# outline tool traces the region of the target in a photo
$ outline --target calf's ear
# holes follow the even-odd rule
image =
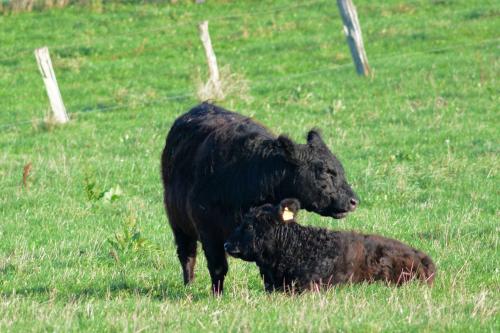
[[[295,220],[297,214],[300,209],[300,202],[296,199],[286,199],[282,200],[278,207],[278,217],[282,223],[288,223]]]

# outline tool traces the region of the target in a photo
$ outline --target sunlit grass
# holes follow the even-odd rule
[[[280,1],[212,2],[197,6],[190,1],[176,4],[104,5],[102,13],[79,7],[0,16],[0,331],[154,331],[355,331],[499,331],[499,195],[498,30],[498,12],[493,1],[386,1],[382,4],[356,0],[373,77],[364,79],[355,74],[334,1],[320,1],[309,4]],[[204,56],[197,34],[197,22],[210,17],[210,32],[220,67],[227,66],[246,83],[220,104],[257,119],[277,133],[286,133],[302,143],[308,129],[319,126],[329,146],[342,159],[349,179],[362,199],[359,209],[344,220],[333,220],[302,212],[301,221],[305,224],[383,234],[401,240],[430,254],[439,269],[433,288],[414,283],[398,289],[377,285],[342,286],[319,294],[294,295],[265,294],[256,266],[231,259],[226,294],[218,300],[210,296],[208,271],[202,254],[198,259],[195,284],[184,288],[171,234],[162,205],[159,160],[165,137],[174,119],[197,103],[194,97],[198,82],[207,78]],[[72,122],[62,127],[44,123],[48,102],[33,54],[33,48],[49,45],[56,74]],[[134,224],[123,246],[115,246],[107,240],[127,233],[124,227],[133,218]],[[138,230],[149,246],[142,248],[133,237]],[[103,197],[119,188],[122,193],[106,201]],[[32,165],[23,183],[23,172],[28,162]]]

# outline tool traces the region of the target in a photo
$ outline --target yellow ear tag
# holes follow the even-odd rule
[[[283,221],[288,221],[293,220],[294,216],[294,213],[291,211],[290,211],[288,207],[285,207],[284,212],[283,210],[282,217]]]

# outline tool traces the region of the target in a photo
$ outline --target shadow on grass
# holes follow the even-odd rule
[[[190,287],[186,287],[168,283],[162,283],[158,285],[145,287],[136,284],[132,282],[118,279],[110,282],[109,284],[98,284],[87,286],[76,287],[72,286],[62,286],[59,288],[47,285],[40,285],[32,287],[23,288],[0,292],[1,297],[12,297],[16,296],[31,297],[41,301],[55,300],[68,301],[75,301],[90,298],[103,299],[126,298],[140,296],[147,297],[155,300],[162,301],[168,300],[175,301],[189,299],[194,302],[206,299],[212,297],[209,292],[202,290],[194,290]]]

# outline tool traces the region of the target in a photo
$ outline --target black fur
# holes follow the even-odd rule
[[[382,281],[398,285],[416,278],[431,284],[435,274],[435,267],[431,259],[424,253],[409,247],[399,241],[375,235],[365,235],[353,232],[345,232],[302,226],[296,223],[295,217],[285,221],[282,217],[285,208],[295,215],[300,205],[296,199],[286,199],[276,206],[268,204],[252,209],[245,216],[242,223],[236,228],[225,244],[226,251],[232,256],[256,263],[259,268],[267,290],[302,291],[308,289],[316,290],[323,286],[327,287],[335,284]]]
[[[330,151],[316,131],[309,131],[307,144],[297,144],[284,135],[276,137],[264,127],[248,118],[204,102],[177,119],[168,134],[162,157],[162,173],[164,189],[164,201],[167,213],[176,241],[178,254],[183,270],[185,284],[194,278],[197,239],[202,243],[212,280],[212,286],[215,293],[222,291],[224,277],[228,269],[223,245],[225,240],[242,219],[242,213],[252,207],[266,202],[278,203],[284,198],[292,196],[298,198],[303,202],[306,209],[327,216],[342,218],[350,211],[355,209],[358,200],[345,178],[341,164]]]

